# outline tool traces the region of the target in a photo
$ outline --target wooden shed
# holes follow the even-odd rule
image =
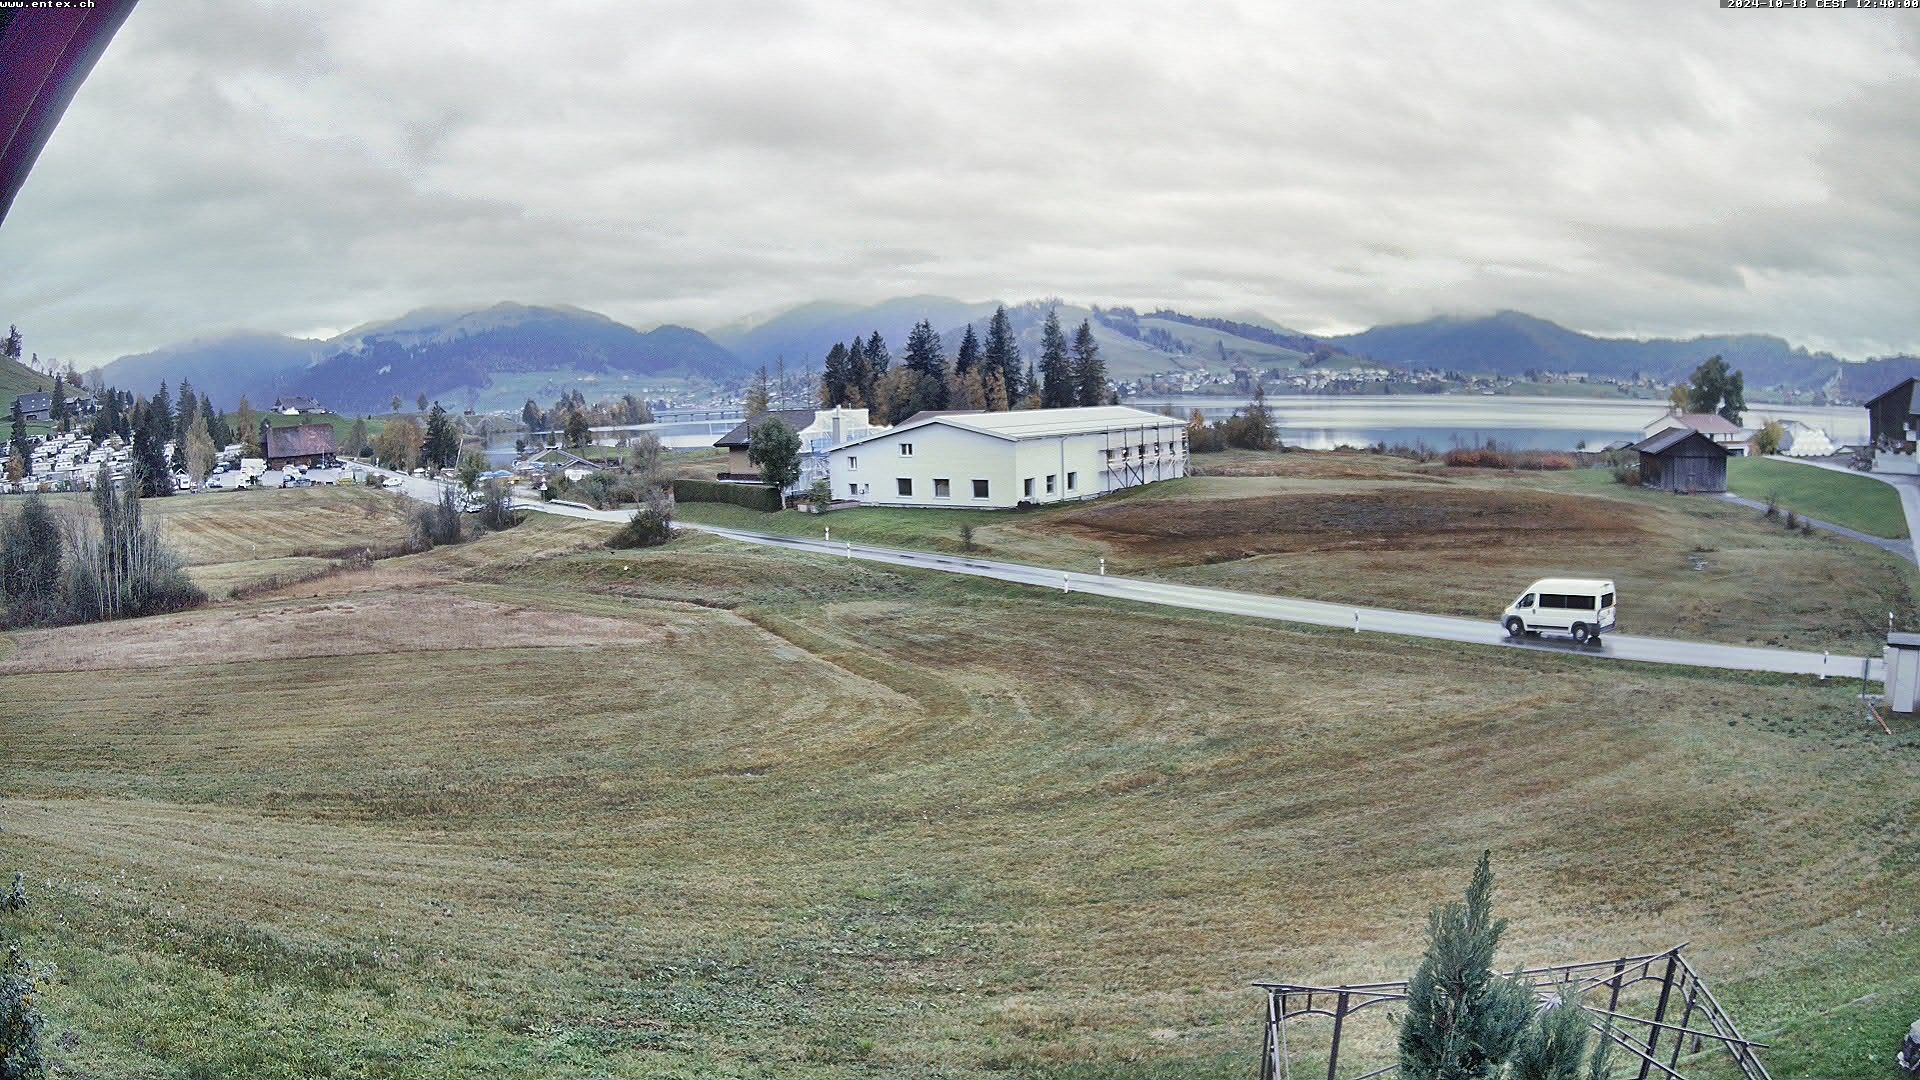
[[[1662,431],[1634,445],[1632,449],[1638,452],[1642,486],[1684,494],[1708,493],[1717,494],[1727,491],[1727,449],[1707,436],[1691,428],[1677,427]]]

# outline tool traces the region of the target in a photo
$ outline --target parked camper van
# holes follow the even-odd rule
[[[1536,581],[1507,608],[1502,618],[1502,625],[1510,636],[1519,637],[1544,631],[1568,634],[1577,642],[1598,641],[1602,634],[1613,630],[1616,620],[1615,585],[1611,580],[1554,578]]]

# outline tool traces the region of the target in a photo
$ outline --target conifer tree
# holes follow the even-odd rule
[[[1538,1015],[1515,1051],[1508,1070],[1508,1080],[1580,1080],[1587,1071],[1586,1055],[1589,1025],[1577,999],[1559,1001]]]
[[[939,336],[932,328],[929,321],[923,319],[911,329],[904,355],[904,365],[918,377],[910,412],[926,409],[944,409],[948,407],[947,363]]]
[[[868,365],[876,381],[886,374],[891,364],[891,359],[888,347],[878,330],[874,330],[866,342],[866,357]]]
[[[1004,305],[1000,305],[989,322],[983,360],[990,367],[999,371],[1009,402],[1018,401],[1025,387],[1021,379],[1020,350]]]
[[[1107,382],[1105,365],[1087,319],[1083,320],[1076,332],[1073,344],[1072,374],[1075,387],[1075,399],[1080,406],[1096,406],[1107,404]]]
[[[1036,374],[1033,363],[1029,363],[1024,376],[1017,382],[1022,391],[1016,406],[1022,409],[1036,409],[1045,407],[1041,392],[1041,383]],[[1009,391],[1011,397],[1013,384],[1010,380]]]
[[[1461,903],[1452,901],[1429,914],[1427,950],[1408,987],[1406,1010],[1399,1035],[1400,1076],[1408,1080],[1490,1080],[1513,1053],[1527,1029],[1531,1013],[1531,995],[1522,984],[1492,971],[1496,949],[1508,923],[1492,917],[1492,880],[1489,851],[1482,853]]]
[[[26,1080],[44,1075],[45,1069],[40,1043],[43,1020],[34,1003],[32,977],[16,943],[8,942],[5,957],[0,957],[0,1078],[7,1080]]]
[[[971,323],[965,327],[962,339],[957,351],[954,364],[954,373],[958,376],[964,377],[981,362],[981,347]]]
[[[854,407],[871,407],[874,400],[875,376],[868,362],[864,342],[857,335],[847,348],[848,392],[848,404]]]
[[[49,417],[61,432],[69,431],[64,380],[60,374],[56,373],[50,393],[50,408]]]
[[[771,392],[767,368],[763,364],[758,370],[753,381],[748,386],[744,401],[745,411],[747,419],[756,419],[767,414],[771,407]]]
[[[848,353],[844,344],[836,342],[826,356],[822,375],[820,400],[824,407],[840,406],[846,404],[849,378]]]
[[[10,324],[8,333],[4,339],[0,339],[0,358],[16,362],[20,361],[23,354],[23,341],[21,333],[16,326]]]
[[[1050,309],[1043,327],[1040,369],[1042,407],[1049,408],[1072,407],[1077,397],[1067,350],[1067,343],[1059,322],[1057,309]]]

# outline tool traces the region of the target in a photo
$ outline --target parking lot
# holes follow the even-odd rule
[[[346,467],[312,468],[304,470],[269,470],[261,474],[257,486],[266,489],[277,489],[283,486],[305,486],[304,481],[317,485],[330,485],[344,482],[351,483],[358,478],[356,472]],[[237,471],[210,474],[202,491],[207,492],[240,490],[245,484],[246,476]]]

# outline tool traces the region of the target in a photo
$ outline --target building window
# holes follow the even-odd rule
[[[1066,480],[1066,486],[1068,491],[1073,491],[1077,489],[1077,472],[1068,472]]]
[[[1034,496],[1034,488],[1035,482],[1034,478],[1025,478],[1023,481],[1023,498],[1030,499]]]
[[[913,492],[913,481],[909,478],[897,478],[897,491],[900,496],[912,496]]]
[[[850,455],[847,459],[847,465],[848,471],[857,471],[858,465],[858,457]]]
[[[1056,484],[1057,474],[1049,474],[1046,478],[1046,484],[1045,489],[1048,494],[1053,494],[1056,490]]]
[[[856,483],[849,483],[849,497],[857,497],[859,494],[859,485]]]
[[[950,498],[950,480],[942,478],[937,478],[933,480],[934,488],[934,496],[937,498]]]
[[[906,457],[913,456],[913,443],[901,443],[899,446],[900,456]]]
[[[989,497],[989,482],[984,479],[974,479],[972,483],[973,497],[977,499],[984,499]]]

